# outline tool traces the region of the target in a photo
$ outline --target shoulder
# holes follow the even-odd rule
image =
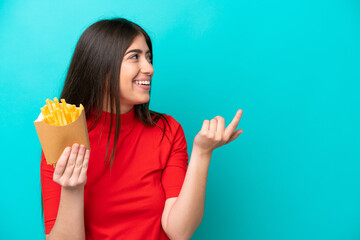
[[[168,114],[163,114],[169,122],[170,122],[175,125],[180,125],[180,123],[172,116]]]
[[[185,139],[185,132],[179,120],[172,116],[167,114],[165,114],[167,119],[168,119],[169,123],[171,127],[170,131],[173,139]]]
[[[179,121],[172,116],[168,114],[163,114],[166,119],[171,127],[173,131],[174,129],[176,132],[178,128],[181,128],[181,125]]]
[[[176,118],[169,114],[161,113],[163,117],[164,118],[160,118],[157,122],[158,125],[163,128],[165,127],[166,128],[166,132],[168,132],[172,135],[175,135],[179,130],[180,128],[182,131],[182,127],[180,121],[179,122]]]

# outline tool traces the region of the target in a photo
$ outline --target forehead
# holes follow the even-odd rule
[[[146,42],[145,37],[141,34],[140,34],[136,36],[131,45],[130,45],[128,49],[130,50],[133,49],[140,49],[146,52],[148,50],[149,50],[148,46]]]

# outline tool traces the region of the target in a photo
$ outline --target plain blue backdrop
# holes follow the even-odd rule
[[[360,107],[360,3],[356,0],[321,0],[217,1],[211,0],[147,1],[19,1],[0,1],[0,110],[1,147],[0,190],[0,239],[44,239],[43,219],[41,215],[40,160],[41,146],[33,124],[47,98],[52,98],[60,94],[73,51],[82,32],[94,22],[103,18],[124,17],[139,24],[148,32],[153,42],[155,73],[153,79],[150,109],[171,115],[183,126],[188,144],[188,152],[190,156],[194,138],[201,128],[203,121],[221,115],[229,125],[238,109],[244,110],[238,128],[245,131],[235,141],[214,151],[208,175],[204,219],[191,239],[302,240],[334,239],[349,240],[360,239],[360,131],[359,127]]]

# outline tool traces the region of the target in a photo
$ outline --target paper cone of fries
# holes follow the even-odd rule
[[[85,112],[82,105],[78,108],[73,107],[62,100],[63,104],[60,103],[61,107],[57,108],[55,107],[60,105],[55,97],[55,104],[50,101],[52,103],[47,102],[49,109],[47,107],[45,111],[42,107],[39,117],[34,122],[37,133],[46,159],[48,165],[55,165],[66,147],[71,146],[75,143],[82,144],[86,147],[85,148],[90,150],[90,146],[87,127]],[[51,116],[46,114],[46,110],[50,114],[50,113],[54,116],[59,116],[58,120],[52,119],[51,124],[48,117]],[[78,116],[73,115],[72,122],[71,119],[71,109],[77,111]],[[70,111],[65,114],[61,108],[66,109]]]

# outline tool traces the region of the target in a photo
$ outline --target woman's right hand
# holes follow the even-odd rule
[[[53,176],[53,181],[59,184],[64,188],[71,190],[75,190],[83,188],[86,182],[87,178],[87,173],[88,165],[90,154],[90,150],[85,149],[84,145],[79,146],[76,142],[72,147],[67,147],[62,154],[56,164],[55,170]]]

